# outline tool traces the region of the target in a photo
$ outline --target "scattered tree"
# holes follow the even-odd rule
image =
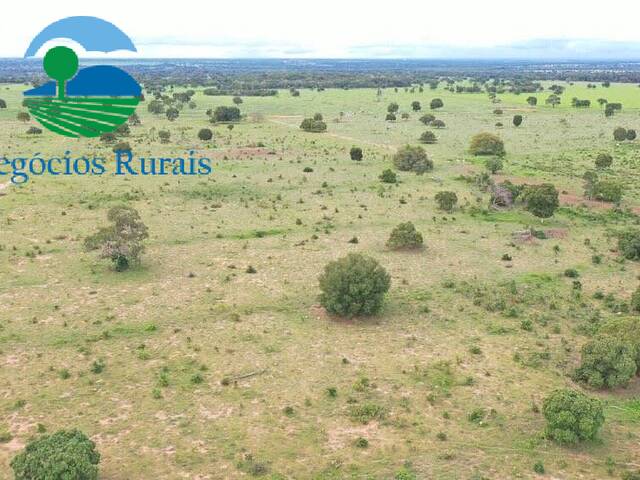
[[[458,200],[456,193],[451,191],[440,191],[435,195],[435,199],[440,209],[447,212],[451,212],[454,210]]]
[[[434,98],[436,99],[431,100],[430,104],[430,108],[433,110],[441,108],[444,106],[442,99],[438,98]]]
[[[600,169],[604,169],[608,168],[612,165],[613,159],[612,155],[611,155],[607,153],[601,153],[596,156],[595,164],[596,168]]]
[[[428,125],[437,118],[434,115],[430,114],[425,114],[420,117],[419,121],[426,125]]]
[[[100,257],[111,260],[114,264],[116,271],[125,271],[133,264],[139,263],[140,257],[145,249],[143,242],[148,236],[148,229],[141,219],[138,212],[130,206],[115,206],[108,211],[107,217],[112,225],[100,228],[97,233],[84,239],[84,248],[89,251],[101,249]]]
[[[388,183],[393,184],[397,183],[397,176],[395,172],[393,170],[389,169],[385,169],[379,177],[380,180],[384,183]]]
[[[547,422],[545,433],[547,437],[560,443],[569,444],[574,444],[581,441],[594,439],[604,422],[603,404],[598,400],[589,397],[580,392],[567,389],[557,389],[543,401],[543,414]]]
[[[422,174],[425,172],[433,169],[433,162],[428,156],[425,150],[420,146],[414,146],[406,145],[400,148],[397,153],[393,157],[394,166],[399,170],[404,171],[412,171],[418,174]]]
[[[411,106],[412,110],[416,112],[421,110],[421,103],[418,101],[413,101],[411,104]]]
[[[490,157],[485,160],[485,166],[488,171],[492,174],[496,174],[499,171],[503,169],[503,162],[501,158],[497,157]]]
[[[635,376],[637,368],[635,361],[635,349],[629,344],[612,337],[600,337],[586,343],[583,347],[581,353],[581,365],[575,371],[573,376],[574,380],[583,382],[594,388],[614,388],[627,385],[629,380]]]
[[[412,222],[404,222],[406,223],[401,223],[394,228],[386,244],[387,247],[393,250],[404,249],[415,249],[423,247],[423,238],[421,233],[417,231]]]
[[[353,146],[350,151],[350,156],[351,160],[357,161],[361,161],[363,158],[363,153],[362,148]]]
[[[208,141],[212,139],[213,137],[213,133],[211,129],[207,128],[203,128],[199,130],[198,134],[198,138],[203,141]]]
[[[327,130],[327,124],[322,120],[317,120],[313,118],[305,118],[302,122],[300,126],[301,129],[307,132],[317,133],[321,133]]]
[[[435,134],[431,131],[426,131],[421,134],[421,135],[419,139],[420,142],[426,144],[434,144],[437,142],[437,138]]]
[[[491,133],[485,132],[476,134],[472,137],[470,145],[470,153],[477,156],[482,155],[487,155],[502,156],[505,154],[504,143],[499,137]]]
[[[330,313],[350,317],[362,315],[373,315],[379,312],[383,304],[384,296],[390,286],[390,276],[380,264],[373,258],[365,255],[353,253],[327,264],[319,280],[321,292],[320,303]]]
[[[17,120],[18,120],[22,122],[28,122],[31,118],[28,112],[18,112],[17,116]]]
[[[529,185],[524,188],[522,195],[525,204],[525,208],[534,215],[542,219],[547,218],[552,216],[559,205],[559,193],[553,184],[541,184],[539,185]]]

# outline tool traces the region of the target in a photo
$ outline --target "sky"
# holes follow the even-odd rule
[[[383,2],[356,0],[324,0],[320,2],[302,2],[298,0],[260,0],[165,2],[138,0],[111,0],[107,2],[89,2],[85,0],[66,0],[34,3],[13,3],[11,9],[5,7],[0,35],[0,57],[22,57],[31,39],[51,22],[67,16],[84,15],[96,16],[112,22],[129,35],[138,48],[138,54],[118,53],[111,56],[150,58],[172,57],[209,58],[295,58],[469,58],[580,59],[585,58],[640,59],[640,1],[537,0],[533,2],[519,2],[512,0],[396,0]]]

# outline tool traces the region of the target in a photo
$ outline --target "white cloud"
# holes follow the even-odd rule
[[[382,3],[360,0],[326,0],[312,3],[293,0],[246,0],[239,2],[195,1],[164,4],[158,2],[113,0],[101,4],[79,0],[61,2],[39,3],[36,8],[27,4],[15,4],[4,12],[0,56],[22,56],[31,39],[44,27],[61,17],[77,15],[94,15],[113,22],[132,38],[142,57],[342,57],[365,56],[378,52],[387,56],[424,56],[434,48],[441,53],[444,45],[460,48],[479,47],[483,48],[535,39],[581,39],[640,42],[640,30],[637,26],[640,10],[640,1],[585,2],[541,0],[528,4],[511,0],[457,0],[453,1],[403,0]],[[377,46],[373,51],[366,48],[372,45]]]

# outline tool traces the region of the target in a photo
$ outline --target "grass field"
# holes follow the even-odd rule
[[[12,478],[9,461],[39,429],[79,428],[92,437],[102,455],[100,479],[232,479],[237,478],[390,479],[405,466],[421,479],[618,478],[623,470],[640,467],[640,382],[612,392],[588,392],[604,400],[606,421],[598,441],[565,448],[543,438],[542,399],[556,387],[575,386],[568,375],[576,365],[590,324],[621,315],[593,296],[597,290],[626,302],[638,285],[639,265],[619,260],[614,233],[639,222],[640,203],[640,142],[615,143],[611,132],[618,126],[640,129],[640,88],[632,84],[593,89],[565,84],[562,106],[544,106],[545,91],[535,108],[526,104],[527,95],[502,95],[500,104],[492,104],[486,94],[455,94],[441,89],[412,93],[387,89],[378,100],[375,90],[303,90],[297,99],[284,90],[277,97],[245,98],[240,110],[248,116],[232,130],[207,124],[206,109],[231,104],[231,98],[195,95],[196,109],[184,108],[175,123],[148,113],[144,102],[137,108],[143,125],[132,127],[128,140],[137,156],[180,156],[191,150],[213,159],[214,173],[207,177],[41,177],[0,191],[0,435],[0,478]],[[382,314],[374,318],[350,320],[329,317],[318,304],[318,277],[326,263],[349,252],[364,252],[376,258],[393,277]],[[523,182],[553,182],[561,192],[561,209],[544,223],[523,210],[489,211],[489,196],[461,178],[483,171],[482,161],[467,153],[470,137],[485,130],[502,136],[507,152],[501,177]],[[106,223],[106,210],[123,202],[136,207],[151,233],[141,267],[121,273],[82,248],[82,240]],[[0,90],[9,107],[0,111],[0,144],[6,156],[113,155],[99,140],[24,134],[30,124],[17,121],[23,86],[5,85]],[[399,146],[416,142],[426,127],[417,120],[435,96],[445,103],[435,114],[447,124],[436,131],[438,144],[426,146],[436,168],[422,176],[399,171],[399,185],[382,184],[378,178]],[[582,200],[582,175],[600,152],[611,152],[615,163],[604,176],[622,182],[627,190],[621,207]],[[394,225],[411,220],[424,235],[426,248],[418,253],[389,251],[384,245]],[[457,192],[460,207],[450,215],[438,210],[433,196],[443,189]],[[325,134],[303,133],[298,127],[302,119],[321,111],[329,127]],[[555,238],[518,243],[511,234],[529,227],[550,230]],[[623,102],[623,111],[606,120],[595,99]],[[411,118],[385,123],[386,106],[394,100]],[[593,99],[591,109],[575,109],[568,106],[572,97]],[[206,126],[215,130],[212,142],[199,141],[196,132]],[[578,269],[581,293],[563,273],[568,268]],[[352,145],[364,148],[362,162],[348,159]],[[156,131],[169,129],[172,142],[160,144]],[[409,111],[413,99],[423,103],[422,113]],[[525,117],[518,129],[510,121],[516,112]],[[543,462],[547,474],[535,474],[534,463]],[[367,449],[355,445],[359,437],[369,440]]]

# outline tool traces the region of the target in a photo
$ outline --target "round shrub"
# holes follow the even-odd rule
[[[419,121],[423,123],[424,125],[428,125],[435,120],[436,120],[436,117],[434,115],[430,114],[425,114],[420,117]]]
[[[457,203],[458,199],[456,193],[451,191],[440,191],[435,195],[435,199],[438,204],[439,208],[444,211],[449,212],[453,211]]]
[[[361,161],[363,158],[363,153],[362,148],[358,147],[352,147],[350,151],[350,156],[351,160],[357,161]]]
[[[513,116],[513,124],[515,127],[519,127],[522,124],[523,120],[523,116],[518,114]]]
[[[503,160],[498,157],[492,157],[486,159],[485,164],[486,169],[493,174],[495,174],[499,171],[503,169]]]
[[[544,400],[542,411],[547,423],[545,432],[547,437],[561,443],[572,444],[587,440],[593,439],[604,422],[603,406],[600,401],[589,397],[580,392],[567,389],[557,389]]]
[[[420,146],[413,146],[407,145],[400,148],[397,153],[393,157],[394,166],[399,170],[404,171],[413,171],[420,174],[433,169],[433,162],[429,158],[425,150]]]
[[[352,253],[326,265],[323,274],[319,277],[319,282],[321,291],[320,300],[321,305],[330,313],[348,317],[376,314],[382,307],[384,296],[390,286],[390,276],[380,264],[373,258],[365,255]]]
[[[473,136],[470,145],[470,153],[477,156],[482,155],[492,155],[501,156],[505,154],[504,143],[499,137],[491,133],[483,132]]]
[[[395,114],[390,112],[390,113],[387,114],[385,118],[386,121],[396,121],[396,116]]]
[[[66,431],[62,430],[50,435],[43,436],[29,443],[22,452],[15,456],[11,462],[11,466],[16,480],[34,480],[38,479],[65,480],[96,480],[98,476],[98,464],[100,460],[100,455],[95,449],[95,443],[79,430]]]
[[[601,153],[596,157],[595,164],[596,168],[597,168],[601,169],[608,168],[612,165],[613,159],[613,158],[610,154],[606,153]]]
[[[384,183],[388,183],[393,184],[397,183],[397,176],[395,172],[390,169],[385,169],[379,177],[380,180]]]
[[[446,127],[446,126],[445,122],[439,119],[436,119],[431,122],[431,126],[432,126],[435,128],[441,129]]]
[[[547,218],[552,216],[559,205],[559,194],[556,188],[551,184],[543,184],[539,185],[528,185],[524,190],[522,195],[525,203],[525,208],[534,215],[540,218]]]
[[[431,131],[426,131],[421,134],[421,135],[419,139],[420,142],[426,144],[434,144],[437,142],[437,138],[435,134]]]
[[[632,141],[636,139],[637,135],[636,130],[632,129],[628,129],[626,133],[626,140]]]
[[[629,344],[613,337],[601,337],[588,342],[583,346],[581,354],[581,365],[574,373],[574,379],[587,384],[594,388],[614,388],[627,385],[629,381],[636,374],[635,349]]]
[[[423,247],[423,238],[421,233],[417,231],[412,222],[404,222],[406,223],[401,223],[394,228],[386,244],[388,248],[396,250],[401,249],[415,249]]]
[[[613,135],[615,140],[618,141],[623,141],[627,139],[627,131],[625,128],[621,127],[616,127],[618,128],[614,129]]]
[[[198,131],[198,138],[203,141],[207,141],[212,139],[213,135],[213,133],[211,129],[207,128],[204,128]]]

